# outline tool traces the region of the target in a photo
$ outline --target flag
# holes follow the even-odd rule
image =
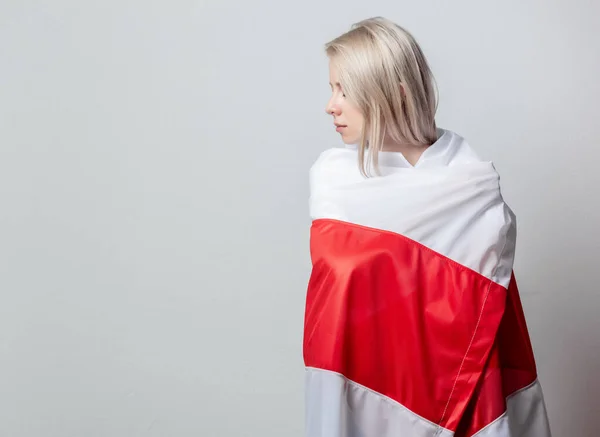
[[[332,149],[323,153],[311,169],[311,255],[313,267],[307,293],[303,347],[306,370],[306,436],[311,437],[435,437],[468,436],[491,437],[550,437],[550,433],[544,400],[513,269],[516,236],[516,218],[501,196],[498,175],[492,163],[480,160],[462,137],[442,129],[439,140],[425,151],[414,167],[398,153],[381,152],[381,177],[363,178],[358,169],[356,148]]]

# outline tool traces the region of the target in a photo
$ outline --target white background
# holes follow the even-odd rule
[[[417,37],[429,59],[440,88],[439,125],[464,135],[482,157],[493,160],[501,174],[505,198],[518,216],[519,236],[516,269],[555,437],[595,437],[600,424],[600,329],[598,285],[600,145],[597,134],[600,92],[600,39],[597,32],[599,1],[421,1],[345,0],[289,2],[272,0],[110,1],[105,2],[0,0],[0,437],[111,436],[300,437],[303,433],[303,367],[301,351],[304,294],[310,270],[308,252],[307,169],[322,150],[341,143],[323,109],[329,96],[327,64],[322,45],[361,19],[381,14],[406,27]]]

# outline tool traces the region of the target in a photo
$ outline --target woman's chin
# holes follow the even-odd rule
[[[359,138],[341,134],[341,138],[344,143],[345,144],[351,146],[358,145],[360,141]]]

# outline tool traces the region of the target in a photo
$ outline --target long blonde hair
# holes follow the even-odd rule
[[[362,173],[368,177],[373,166],[378,173],[378,153],[382,150],[385,137],[395,142],[420,146],[433,144],[437,139],[435,116],[437,108],[437,95],[434,78],[422,50],[412,35],[400,26],[383,17],[374,17],[354,24],[348,32],[325,44],[326,54],[338,69],[341,84],[347,97],[362,111],[365,120],[359,147],[359,165]]]

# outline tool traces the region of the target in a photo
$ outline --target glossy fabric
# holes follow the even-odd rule
[[[419,415],[446,428],[455,428],[461,416],[464,400],[469,398],[485,365],[505,309],[506,289],[402,236],[334,221],[321,220],[314,223],[312,231],[312,252],[314,267],[307,298],[305,342],[305,362],[307,366],[330,370],[344,375],[351,380],[397,401]]]
[[[307,370],[307,437],[383,437],[401,435],[406,437],[467,435],[548,437],[550,433],[530,342],[512,270],[515,244],[515,217],[501,198],[497,175],[491,164],[479,161],[462,138],[443,130],[439,141],[427,151],[418,166],[394,165],[392,155],[383,156],[384,176],[365,180],[358,171],[352,150],[335,150],[324,153],[311,170],[311,251],[313,269],[308,288],[304,337],[304,357]]]

